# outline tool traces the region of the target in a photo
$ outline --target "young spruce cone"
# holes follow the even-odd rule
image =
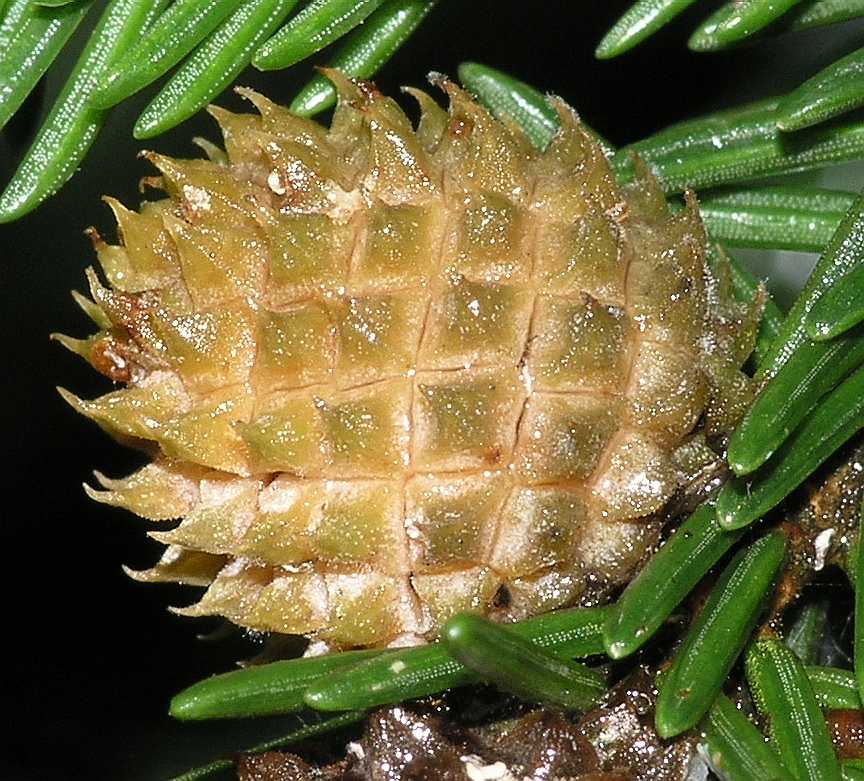
[[[378,645],[429,638],[453,612],[470,609],[511,619],[555,608],[625,579],[657,535],[659,512],[680,484],[679,449],[700,419],[708,436],[723,432],[748,400],[749,384],[739,368],[749,351],[759,307],[732,304],[723,272],[706,267],[704,231],[693,196],[673,215],[652,178],[641,169],[634,184],[618,187],[603,155],[569,106],[556,102],[563,128],[544,153],[536,152],[518,130],[504,126],[446,78],[433,79],[450,96],[449,114],[423,92],[411,90],[423,112],[416,132],[395,102],[332,71],[341,98],[329,131],[244,89],[258,116],[211,109],[222,128],[227,155],[206,143],[211,160],[180,161],[148,153],[162,177],[150,181],[170,196],[133,212],[109,199],[119,224],[121,246],[109,246],[93,233],[107,288],[89,271],[93,301],[80,300],[101,330],[85,342],[59,337],[100,371],[126,387],[89,402],[63,392],[73,406],[119,439],[151,450],[154,462],[122,481],[98,477],[106,491],[88,490],[93,497],[157,522],[183,518],[177,527],[151,535],[169,546],[157,565],[133,578],[208,586],[199,603],[177,611],[186,615],[220,615],[253,630],[310,635],[338,647]]]

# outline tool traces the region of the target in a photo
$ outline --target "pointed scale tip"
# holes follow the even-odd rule
[[[335,88],[340,99],[344,100],[361,101],[368,96],[368,89],[361,88],[361,82],[351,77],[341,70],[334,68],[319,66],[316,69],[322,76],[332,83]],[[364,84],[370,84],[368,81]]]
[[[451,80],[449,78],[445,73],[437,71],[428,71],[426,78],[431,85],[444,89],[441,85]]]
[[[90,353],[88,341],[70,337],[64,334],[56,332],[52,332],[49,336],[49,340],[59,343],[63,347],[67,350],[87,360],[89,359]]]
[[[106,243],[102,237],[100,232],[93,226],[90,226],[83,230],[83,234],[90,240],[93,248],[97,253],[106,246]]]
[[[76,304],[87,316],[95,325],[102,329],[107,329],[111,327],[110,321],[100,307],[93,301],[76,290],[72,290],[71,295]]]
[[[122,225],[123,220],[129,218],[133,213],[127,208],[115,197],[108,195],[103,195],[101,199],[111,210],[115,221],[118,225]],[[120,230],[122,240],[122,227]]]
[[[147,536],[156,541],[165,545],[179,544],[183,542],[182,535],[178,535],[176,529],[165,531],[151,531],[147,532]]]
[[[218,165],[227,166],[229,162],[227,155],[220,147],[204,137],[196,136],[192,140],[193,144],[203,151],[207,158],[212,162]]]
[[[219,126],[222,127],[224,118],[232,116],[233,113],[221,106],[214,104],[210,104],[205,108],[206,113],[213,117]]]
[[[98,470],[93,470],[93,476],[102,488],[108,490],[116,490],[118,482],[121,482],[108,477],[103,473]]]
[[[142,570],[136,570],[126,565],[121,565],[121,568],[124,574],[131,579],[137,582],[144,583],[148,583],[161,582],[158,578],[153,578],[153,568]]]
[[[72,392],[61,386],[56,386],[57,391],[63,400],[67,403],[77,412],[81,414],[85,414],[85,402]]]
[[[98,503],[110,506],[117,506],[116,502],[112,500],[113,492],[106,490],[99,490],[91,486],[87,483],[83,481],[82,486],[85,493],[90,499]]]
[[[277,109],[276,105],[265,96],[259,92],[249,87],[238,86],[234,88],[235,93],[251,103],[258,111],[262,115],[269,113]]]
[[[137,581],[136,575],[138,575],[140,571],[133,569],[127,565],[121,563],[121,569],[123,573],[132,579]]]
[[[139,153],[139,157],[144,159],[160,171],[163,176],[176,176],[182,169],[182,162],[152,150],[143,150]]]
[[[184,607],[171,606],[167,607],[167,611],[173,615],[196,618],[199,617],[204,617],[212,615],[211,613],[202,611],[200,608],[200,602]]]
[[[318,75],[301,90],[289,106],[289,112],[303,118],[309,118],[336,105],[350,105],[356,108],[362,108],[381,94],[372,82],[354,79],[337,69],[322,67],[317,67]]]

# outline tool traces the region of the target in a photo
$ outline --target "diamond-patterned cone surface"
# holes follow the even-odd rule
[[[436,77],[450,99],[449,113],[417,90],[422,116],[416,131],[394,101],[332,72],[341,98],[329,130],[245,91],[259,113],[244,116],[211,109],[223,130],[226,153],[204,142],[210,160],[179,161],[149,153],[161,176],[148,181],[169,195],[134,212],[108,198],[119,225],[119,246],[94,238],[107,286],[89,272],[93,301],[79,299],[101,330],[87,341],[59,338],[123,388],[89,402],[66,394],[74,407],[121,440],[151,450],[154,462],[124,480],[103,479],[91,496],[159,522],[183,519],[152,535],[169,547],[155,568],[131,576],[208,586],[200,601],[180,613],[223,616],[253,630],[312,635],[335,646],[380,645],[429,637],[455,611],[470,609],[513,619],[570,603],[625,579],[658,533],[659,513],[682,481],[678,450],[700,419],[708,435],[722,433],[747,401],[750,387],[739,368],[749,351],[760,304],[733,305],[723,271],[705,267],[705,235],[693,197],[674,215],[648,174],[622,189],[571,109],[558,103],[563,129],[544,153],[534,151],[520,133],[497,122],[456,85]]]

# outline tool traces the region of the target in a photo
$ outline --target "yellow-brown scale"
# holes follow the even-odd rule
[[[226,153],[204,142],[210,160],[178,161],[149,153],[162,177],[149,181],[170,196],[133,212],[112,200],[122,244],[110,247],[93,233],[107,287],[89,272],[93,301],[78,299],[102,330],[86,341],[59,338],[124,387],[90,402],[65,394],[74,407],[120,439],[152,450],[154,462],[122,481],[104,478],[92,497],[155,521],[183,520],[152,536],[169,546],[157,566],[132,577],[206,585],[202,600],[179,613],[222,616],[253,630],[312,635],[336,647],[378,645],[429,638],[454,611],[471,609],[513,619],[575,602],[591,583],[622,582],[657,536],[660,510],[680,485],[675,453],[701,419],[708,434],[722,433],[749,397],[748,381],[739,368],[750,349],[759,305],[735,306],[724,278],[705,264],[705,237],[693,196],[676,215],[645,171],[628,187],[618,187],[602,154],[567,105],[556,103],[563,128],[544,153],[534,151],[518,130],[502,125],[446,78],[434,79],[450,96],[449,113],[417,90],[422,116],[416,132],[397,104],[366,85],[330,72],[341,96],[330,130],[291,114],[251,91],[242,91],[260,113],[243,116],[212,108],[223,131]]]

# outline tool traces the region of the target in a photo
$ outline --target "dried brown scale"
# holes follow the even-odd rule
[[[240,757],[238,761],[238,775],[239,781],[299,781],[323,776],[319,774],[314,774],[308,764],[298,757],[288,754],[276,752],[269,752],[258,755],[245,755]],[[327,778],[338,778],[338,776],[328,772]]]
[[[857,538],[861,504],[864,499],[864,438],[859,436],[835,458],[840,462],[831,469],[821,485],[813,487],[808,503],[796,520],[811,534],[827,536],[828,530],[832,530],[824,555],[824,562],[846,566],[851,543]],[[818,564],[818,555],[809,559],[812,565],[814,558]]]
[[[513,721],[488,725],[481,729],[472,731],[472,736],[481,754],[504,763],[517,778],[527,777],[541,780],[564,777],[581,777],[599,770],[599,761],[596,751],[579,729],[578,725],[559,712],[552,710],[536,710]]]
[[[685,781],[694,762],[696,738],[692,734],[674,741],[664,741],[655,734],[653,722],[656,695],[653,673],[641,667],[613,688],[604,704],[577,719],[559,711],[540,709],[513,714],[512,710],[476,720],[465,713],[464,702],[413,702],[370,713],[361,734],[348,744],[345,760],[310,761],[306,751],[298,750],[305,760],[295,755],[274,753],[240,766],[240,781],[285,781],[310,778],[345,781],[397,781],[487,779],[505,781]]]
[[[73,406],[125,441],[143,443],[158,454],[153,463],[125,480],[106,480],[90,495],[158,522],[182,517],[180,525],[151,535],[169,546],[162,561],[136,578],[210,585],[200,602],[178,613],[223,616],[251,630],[314,635],[334,646],[378,645],[428,638],[452,613],[469,608],[514,619],[575,602],[591,585],[621,583],[657,537],[664,507],[696,459],[680,450],[700,419],[708,436],[721,435],[751,395],[741,365],[751,350],[760,304],[734,305],[724,273],[706,267],[704,232],[693,196],[676,216],[644,169],[634,185],[618,187],[602,153],[567,106],[557,103],[563,129],[544,154],[534,151],[519,131],[501,125],[449,80],[434,78],[450,97],[449,114],[415,89],[423,113],[416,131],[396,104],[370,87],[331,73],[341,97],[329,131],[243,89],[260,114],[239,116],[214,107],[228,157],[180,162],[148,152],[169,197],[134,212],[107,198],[119,224],[120,245],[95,244],[108,285],[89,275],[94,304],[85,304],[103,330],[89,341],[62,340],[126,387],[88,403],[66,393]]]
[[[614,686],[600,707],[584,715],[578,722],[580,731],[597,751],[601,769],[609,772],[621,769],[628,771],[639,781],[682,781],[688,777],[688,770],[695,751],[696,735],[689,734],[673,741],[664,740],[657,735],[654,726],[654,711],[657,695],[654,672],[643,665]]]
[[[825,716],[833,742],[839,758],[844,759],[864,759],[864,713],[859,710],[844,709],[827,711]]]
[[[784,609],[797,599],[805,585],[812,580],[815,574],[830,565],[846,566],[850,546],[857,537],[861,503],[864,499],[864,440],[858,437],[812,478],[796,496],[787,520],[781,526],[786,536],[789,555],[771,607],[771,624],[777,624]]]

